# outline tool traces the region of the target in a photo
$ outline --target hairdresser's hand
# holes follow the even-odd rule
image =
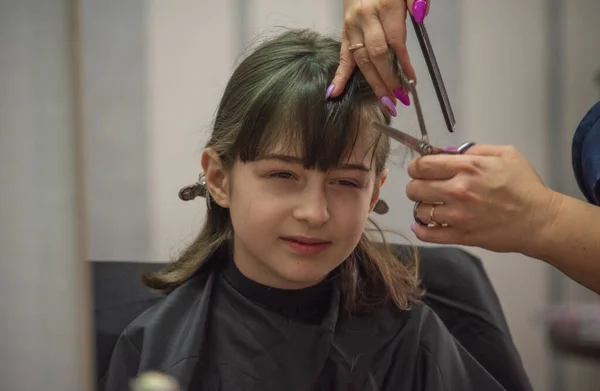
[[[498,252],[518,252],[527,254],[542,243],[536,243],[543,231],[554,224],[559,208],[556,193],[549,189],[524,157],[513,147],[474,145],[463,155],[440,155],[419,157],[409,164],[408,173],[413,179],[406,187],[407,197],[414,201],[423,201],[417,210],[417,218],[426,223],[431,222],[430,215],[432,203],[443,203],[435,206],[434,217],[437,222],[449,226],[427,227],[416,224],[411,226],[419,239],[426,242],[475,246]]]
[[[388,45],[394,50],[402,68],[410,78],[416,80],[416,76],[409,57],[406,46],[406,13],[407,7],[417,22],[422,22],[428,12],[428,0],[343,0],[344,8],[344,23],[342,33],[342,46],[340,56],[340,65],[332,82],[326,92],[326,97],[338,97],[343,91],[347,81],[357,64],[378,97],[382,100],[386,97],[395,104],[395,96],[405,104],[409,104],[408,95],[400,89],[400,85],[389,63],[388,56]],[[364,47],[354,50],[351,54],[349,47],[357,44],[364,44]]]

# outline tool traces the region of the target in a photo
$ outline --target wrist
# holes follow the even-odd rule
[[[532,218],[533,224],[532,240],[525,244],[525,250],[520,252],[526,255],[535,258],[548,262],[553,252],[552,248],[557,238],[557,231],[561,230],[561,216],[562,216],[566,197],[565,195],[548,188],[538,202]]]

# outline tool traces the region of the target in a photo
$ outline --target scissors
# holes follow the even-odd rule
[[[476,143],[471,142],[467,142],[463,144],[455,150],[448,150],[436,147],[430,144],[429,138],[425,122],[422,108],[416,88],[414,80],[409,80],[401,68],[394,53],[392,56],[392,65],[397,74],[403,89],[411,94],[417,117],[421,134],[421,139],[419,139],[385,124],[376,121],[372,124],[382,133],[407,146],[422,155],[441,154],[461,154]],[[425,25],[417,23],[411,14],[411,19],[426,63],[428,68],[445,121],[448,131],[453,133],[456,121],[435,56]]]

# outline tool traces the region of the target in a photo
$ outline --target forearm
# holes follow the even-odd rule
[[[542,227],[534,246],[523,253],[544,261],[555,267],[577,282],[600,294],[600,207],[595,206],[565,195],[555,193],[556,212],[551,215],[549,223]]]

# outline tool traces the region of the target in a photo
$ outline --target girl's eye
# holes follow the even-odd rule
[[[293,173],[287,172],[274,172],[276,173],[271,173],[269,176],[273,178],[286,179],[292,179],[295,177]]]
[[[357,182],[349,180],[338,180],[337,183],[343,186],[349,186],[357,188],[361,187],[360,186]]]

